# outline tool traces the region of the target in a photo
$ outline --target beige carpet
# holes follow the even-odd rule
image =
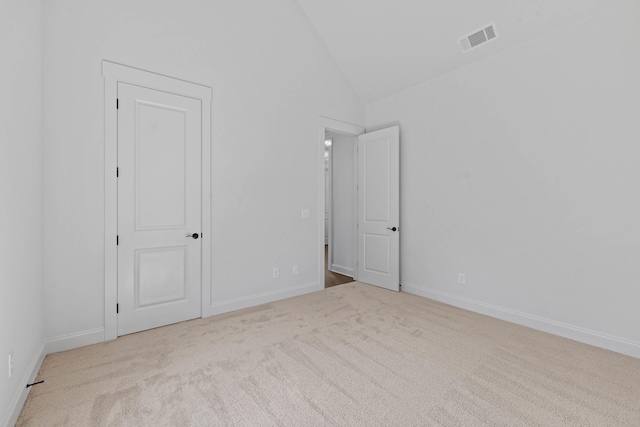
[[[311,294],[211,318],[191,321],[123,337],[114,341],[47,356],[37,379],[46,382],[33,388],[18,422],[18,426],[151,426],[272,425],[295,426],[333,425],[348,426],[526,426],[640,426],[640,360],[635,359],[402,293],[395,293],[355,282]]]

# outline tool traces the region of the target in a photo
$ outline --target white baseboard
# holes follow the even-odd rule
[[[29,367],[21,383],[20,388],[11,402],[10,410],[1,422],[0,426],[5,427],[13,427],[17,421],[31,388],[26,388],[27,384],[33,383],[40,369],[46,355],[44,345],[40,346],[40,351],[36,354]]]
[[[402,291],[434,300],[447,304],[500,319],[577,341],[637,358],[640,358],[640,343],[626,339],[559,322],[541,317],[520,312],[510,309],[455,295],[409,283],[402,282]]]
[[[105,341],[104,328],[96,328],[96,329],[45,339],[44,345],[46,354],[50,354],[73,349],[85,346],[103,342]]]
[[[288,298],[305,294],[319,290],[319,283],[310,283],[291,287],[284,289],[257,294],[216,303],[211,305],[211,314],[213,315],[225,313],[237,310],[271,302]]]
[[[329,270],[333,272],[337,273],[351,277],[354,277],[354,271],[352,268],[346,267],[335,263],[330,266]]]

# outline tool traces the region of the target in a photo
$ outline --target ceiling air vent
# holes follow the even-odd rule
[[[490,23],[485,26],[474,31],[464,36],[458,40],[458,45],[462,53],[465,53],[485,43],[489,42],[498,38],[498,34],[494,23]]]

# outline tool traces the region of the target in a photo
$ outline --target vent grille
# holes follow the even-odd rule
[[[473,34],[468,37],[471,47],[475,47],[487,41],[484,30],[479,31]]]
[[[490,40],[496,37],[496,35],[495,30],[493,26],[489,26],[484,29],[484,31],[486,34],[488,40]]]
[[[462,53],[464,53],[481,45],[490,41],[494,40],[498,38],[498,34],[495,27],[495,23],[491,23],[481,28],[476,30],[462,37],[458,41],[458,45]]]

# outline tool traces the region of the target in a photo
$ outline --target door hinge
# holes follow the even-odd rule
[[[119,167],[115,168],[117,169],[116,176],[119,177]]]
[[[116,307],[116,313],[119,314],[119,305],[117,302]]]
[[[117,235],[116,238],[116,244],[119,245],[119,235]]]
[[[116,109],[119,109],[119,99],[116,99]]]

